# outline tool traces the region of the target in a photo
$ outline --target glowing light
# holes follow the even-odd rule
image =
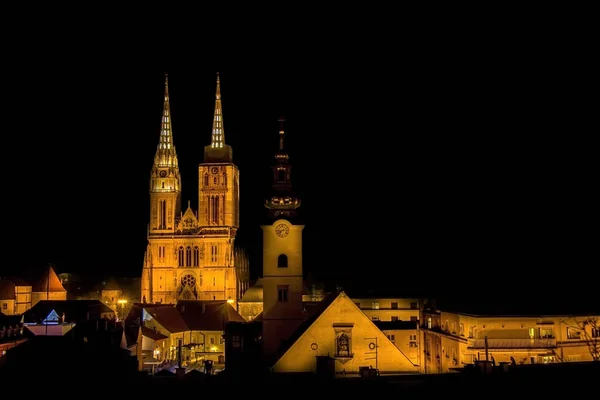
[[[234,300],[233,299],[229,299],[226,301],[230,304],[233,304],[234,302]]]
[[[123,305],[126,304],[128,301],[125,299],[120,299],[116,302],[119,302],[117,303]]]

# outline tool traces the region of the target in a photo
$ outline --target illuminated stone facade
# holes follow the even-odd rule
[[[332,358],[336,375],[358,375],[361,367],[371,367],[379,370],[381,374],[402,373],[419,373],[419,367],[375,325],[373,321],[368,317],[356,305],[344,292],[330,294],[323,302],[321,310],[304,322],[291,338],[291,346],[283,351],[281,356],[273,366],[274,372],[316,372],[318,356]]]
[[[539,315],[517,316],[496,315],[492,316],[463,314],[458,312],[434,311],[424,313],[423,330],[424,373],[445,373],[480,360],[490,361],[497,365],[504,363],[520,365],[529,364],[598,360],[600,348],[599,316],[543,316]]]
[[[141,302],[174,304],[179,300],[227,300],[235,307],[248,285],[248,263],[236,262],[236,249],[234,243],[239,223],[239,170],[232,160],[232,148],[225,144],[219,76],[217,76],[216,97],[211,144],[204,148],[204,161],[198,168],[198,211],[194,211],[189,204],[184,212],[181,207],[181,178],[173,136],[167,79],[165,83],[164,104],[160,138],[150,176],[150,220],[148,228],[148,243],[143,266],[141,290]]]

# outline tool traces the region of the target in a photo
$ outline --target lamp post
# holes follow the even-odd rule
[[[124,308],[128,301],[125,299],[120,299],[116,302],[119,304],[122,316],[121,317],[122,320],[124,320]]]

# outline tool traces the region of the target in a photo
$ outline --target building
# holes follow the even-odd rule
[[[174,140],[168,90],[168,78],[165,79],[164,103],[160,136],[150,176],[150,216],[148,228],[148,243],[143,266],[141,288],[141,298],[143,303],[176,303],[180,300],[230,300],[235,308],[248,285],[248,265],[240,256],[241,249],[236,251],[235,242],[236,233],[239,227],[239,171],[232,158],[232,149],[225,141],[220,81],[217,74],[215,105],[211,143],[204,148],[204,160],[198,167],[198,207],[195,211],[189,203],[184,211],[181,206],[181,178]]]
[[[228,322],[245,322],[232,306],[232,304],[224,300],[210,300],[206,301],[186,300],[180,300],[176,305],[170,304],[154,304],[140,303],[134,304],[126,319],[127,335],[137,343],[138,357],[142,357],[140,368],[147,370],[160,369],[171,369],[178,365],[180,356],[183,366],[193,369],[200,367],[205,360],[210,360],[216,364],[224,364],[225,348],[223,335]]]
[[[423,357],[424,373],[445,373],[484,360],[496,364],[507,363],[515,365],[583,361],[591,361],[600,359],[600,312],[566,313],[558,314],[552,310],[526,310],[524,305],[523,310],[508,312],[500,310],[482,309],[455,311],[440,309],[429,309],[424,311],[424,319],[422,323],[423,339]]]
[[[67,292],[54,270],[50,265],[44,271],[40,280],[32,287],[31,298],[31,307],[35,306],[40,300],[67,300]]]
[[[45,268],[39,280],[33,285],[18,277],[11,277],[0,279],[0,311],[6,315],[17,315],[22,314],[36,304],[41,300],[67,300],[67,292],[61,283],[53,268],[50,266]]]

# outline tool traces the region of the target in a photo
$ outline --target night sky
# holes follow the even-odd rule
[[[278,117],[285,116],[286,144],[291,158],[293,186],[302,198],[306,227],[304,231],[304,269],[323,279],[424,289],[441,293],[491,291],[496,297],[520,293],[552,294],[578,291],[582,280],[598,279],[597,235],[593,235],[592,215],[597,213],[597,202],[592,202],[597,183],[582,133],[590,131],[580,121],[592,108],[577,95],[581,77],[531,51],[463,46],[434,47],[364,60],[365,55],[347,52],[343,58],[288,59],[265,67],[248,60],[209,66],[200,61],[166,67],[162,64],[106,63],[99,67],[90,56],[78,63],[51,63],[43,68],[25,68],[18,61],[9,76],[3,122],[5,239],[1,275],[11,274],[53,263],[58,272],[136,276],[141,273],[149,212],[148,181],[160,130],[164,73],[169,73],[173,133],[183,181],[183,206],[197,207],[197,165],[203,161],[203,147],[210,142],[217,70],[221,77],[225,137],[241,173],[241,225],[237,243],[247,248],[253,277],[262,273],[260,222],[278,138]]]

